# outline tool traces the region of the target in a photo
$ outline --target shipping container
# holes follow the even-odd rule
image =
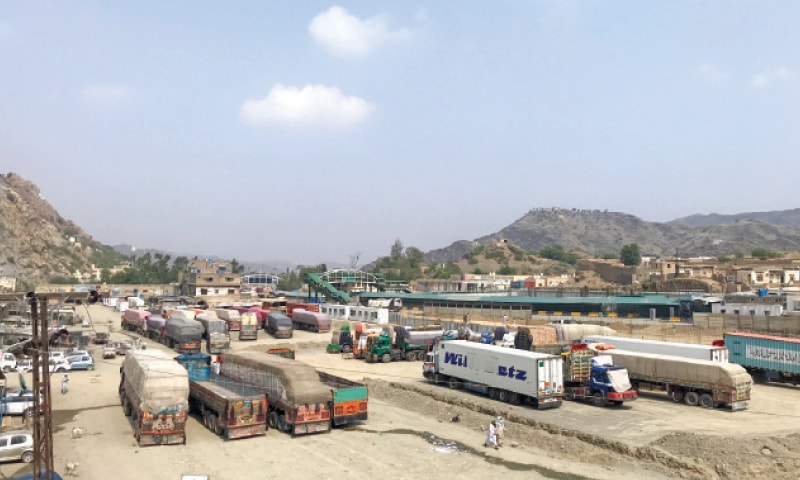
[[[800,339],[741,332],[724,333],[724,342],[730,353],[730,361],[744,367],[753,377],[757,381],[769,381],[796,384],[800,383]]]

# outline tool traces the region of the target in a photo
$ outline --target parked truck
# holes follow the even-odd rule
[[[488,395],[491,399],[518,405],[529,401],[538,409],[559,407],[562,403],[564,392],[562,357],[523,350],[512,349],[462,340],[440,341],[434,346],[428,362],[423,365],[423,374],[430,381],[456,389],[462,388]]]
[[[267,333],[271,334],[274,338],[292,338],[293,333],[292,320],[286,315],[280,312],[274,311],[270,311],[268,315],[266,329]]]
[[[178,356],[177,361],[187,369],[189,377],[189,410],[199,415],[204,425],[210,430],[226,439],[235,439],[266,434],[266,418],[268,406],[266,391],[210,372],[210,356],[206,354],[183,354]]]
[[[206,352],[210,354],[217,354],[222,353],[230,348],[230,336],[227,331],[227,326],[225,322],[215,316],[206,313],[197,315],[196,320],[202,325],[203,329],[202,337],[206,342]]]
[[[226,322],[228,327],[228,331],[240,331],[240,314],[237,310],[220,308],[222,309],[215,309],[214,311],[220,319]]]
[[[162,343],[180,353],[200,352],[203,328],[201,323],[195,320],[177,316],[171,316],[165,321],[164,333],[161,338]]]
[[[590,400],[594,406],[604,406],[610,404],[619,406],[628,401],[632,401],[638,398],[638,394],[632,387],[627,370],[623,367],[614,365],[612,355],[599,355],[584,344],[572,345],[569,350],[562,353],[564,373],[564,398],[570,400]]]
[[[368,420],[368,388],[365,384],[329,373],[317,370],[321,382],[330,387],[329,410],[331,414],[331,422],[333,426],[340,426]],[[291,359],[295,358],[294,350],[287,348],[273,348],[266,350],[268,354],[276,355]]]
[[[329,332],[331,328],[331,317],[324,313],[309,311],[298,308],[293,311],[292,319],[293,328],[300,330],[306,330],[318,333],[323,332]]]
[[[127,354],[122,366],[119,392],[123,410],[126,416],[132,416],[134,436],[140,446],[155,445],[186,444],[185,422],[188,409],[189,385],[187,371],[166,354],[156,350],[139,351],[135,350]]]
[[[147,329],[146,326],[146,319],[150,316],[150,312],[145,310],[129,309],[122,314],[122,328],[128,331],[137,333],[141,335],[145,335]]]
[[[166,319],[160,315],[151,314],[147,318],[145,323],[146,325],[146,334],[149,339],[156,341],[160,341],[164,333],[164,330]]]
[[[752,375],[753,379],[759,382],[766,381],[796,385],[800,383],[800,339],[741,332],[724,333],[724,343],[730,353],[730,361],[743,367]]]
[[[368,335],[366,339],[366,347],[365,360],[369,363],[379,362],[388,363],[392,361],[401,360],[415,361],[424,359],[428,346],[410,343],[405,336],[399,335],[395,337],[395,343],[392,342],[391,335],[387,332],[383,332],[378,335]]]
[[[645,390],[666,392],[674,401],[705,408],[722,407],[730,407],[732,411],[743,410],[749,405],[752,383],[752,379],[745,369],[739,365],[671,356],[626,351],[615,349],[605,349],[600,352],[613,355],[614,363],[627,369],[633,388],[640,393]],[[596,351],[597,345],[588,346]]]
[[[260,323],[257,314],[251,311],[240,313],[240,322],[239,341],[257,340],[258,331]]]
[[[221,375],[258,388],[266,389],[269,405],[267,420],[268,426],[297,435],[330,431],[331,413],[328,406],[331,393],[329,387],[320,381],[317,370],[302,362],[260,352],[229,352],[221,355]]]
[[[609,344],[621,350],[682,357],[726,363],[730,360],[728,349],[723,346],[706,345],[670,342],[601,335],[585,335],[580,342],[584,344]]]

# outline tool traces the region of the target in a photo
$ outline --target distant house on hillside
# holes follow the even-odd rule
[[[199,297],[216,296],[235,296],[240,294],[241,284],[241,273],[233,273],[233,268],[231,262],[223,261],[217,261],[213,259],[191,260],[186,271],[181,275],[180,282],[182,295]]]

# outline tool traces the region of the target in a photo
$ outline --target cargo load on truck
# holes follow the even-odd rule
[[[146,322],[146,335],[151,339],[156,341],[160,341],[163,334],[166,320],[163,316],[152,314],[147,317]]]
[[[754,380],[759,382],[766,381],[796,385],[800,383],[800,339],[752,333],[738,332],[724,333],[724,343],[730,354],[730,361],[745,368],[752,376]]]
[[[267,333],[271,334],[274,338],[292,338],[293,332],[293,327],[292,320],[286,315],[277,311],[270,311],[268,315],[266,329]]]
[[[612,349],[605,349],[601,351],[613,355],[614,363],[627,369],[634,389],[640,392],[643,390],[664,391],[676,402],[683,402],[691,406],[700,406],[704,408],[723,407],[730,407],[733,411],[745,409],[749,404],[752,380],[744,368],[736,364],[715,362],[663,355],[650,354]],[[593,350],[597,351],[597,345],[589,345]]]
[[[119,392],[125,416],[133,416],[134,436],[140,446],[152,445],[186,444],[185,426],[189,392],[189,384],[187,371],[169,356],[157,350],[140,351],[134,350],[128,354],[123,362]]]
[[[618,406],[638,398],[637,392],[633,388],[626,368],[615,364],[611,355],[600,354],[590,349],[584,344],[570,346],[569,350],[560,353],[563,359],[565,392],[563,398],[571,400],[589,400],[596,406],[605,406],[609,404]]]
[[[569,345],[579,343],[582,337],[590,335],[605,335],[610,336],[616,334],[616,331],[609,327],[600,325],[582,324],[553,324],[552,326],[556,329],[557,337],[557,343],[560,345]]]
[[[206,341],[206,349],[207,353],[214,354],[222,353],[230,348],[230,336],[227,331],[227,324],[222,320],[213,315],[204,313],[197,316],[196,319],[203,326],[203,337]]]
[[[150,312],[145,310],[129,309],[123,313],[123,329],[128,331],[135,332],[141,335],[145,335],[147,330],[146,325],[146,319],[150,316]]]
[[[256,313],[252,311],[247,311],[240,314],[240,324],[239,339],[240,341],[257,340],[258,331],[260,327],[260,322]]]
[[[180,353],[200,352],[203,329],[202,324],[196,320],[173,316],[166,319],[164,330],[164,334],[162,338],[162,343],[174,349]]]
[[[486,394],[490,398],[517,405],[528,401],[540,409],[557,407],[561,405],[564,392],[562,357],[523,350],[511,349],[461,340],[441,341],[434,346],[430,359],[423,365],[423,375],[430,381],[456,389],[462,388]]]
[[[331,317],[327,314],[309,311],[298,308],[293,311],[292,322],[293,328],[301,330],[306,330],[318,333],[323,332],[329,332],[331,328]]]
[[[662,355],[666,355],[727,363],[729,357],[727,348],[718,346],[670,342],[601,335],[588,335],[581,338],[581,343],[588,344],[606,344],[613,345],[616,349]]]
[[[328,405],[331,394],[330,388],[321,382],[317,371],[312,367],[302,362],[260,352],[235,352],[221,354],[221,375],[260,388],[266,388],[269,402],[268,426],[289,432],[295,435],[320,432],[329,432],[331,415]]]
[[[241,322],[240,314],[237,310],[220,308],[221,309],[215,309],[214,311],[220,319],[226,322],[228,326],[228,331],[240,331],[240,320]]]

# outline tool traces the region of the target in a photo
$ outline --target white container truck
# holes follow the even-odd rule
[[[581,338],[581,343],[588,344],[609,344],[621,350],[659,355],[665,355],[724,363],[728,363],[729,359],[728,348],[720,346],[680,343],[610,336],[596,335],[588,335]]]
[[[494,399],[513,404],[519,404],[529,401],[539,409],[560,407],[564,393],[563,370],[563,359],[557,356],[522,350],[504,348],[496,346],[460,340],[440,342],[434,346],[430,360],[432,364],[422,369],[426,378],[438,384],[447,384],[450,388],[457,389],[463,388],[485,394]]]

